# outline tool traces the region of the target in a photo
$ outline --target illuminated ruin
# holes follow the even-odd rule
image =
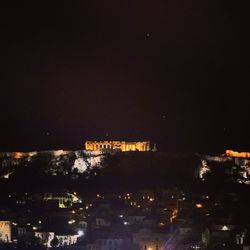
[[[11,222],[9,221],[0,221],[0,243],[1,241],[4,242],[10,242],[11,240]]]
[[[226,150],[225,155],[231,157],[246,158],[250,158],[250,152],[239,152],[231,150]]]
[[[86,141],[85,144],[85,149],[88,150],[92,151],[95,150],[120,150],[124,152],[129,151],[150,151],[150,141],[135,142],[117,141]]]

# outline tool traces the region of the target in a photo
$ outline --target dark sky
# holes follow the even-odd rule
[[[1,114],[0,150],[28,150],[62,148],[81,148],[85,139],[117,139],[134,140],[149,139],[158,143],[159,148],[169,151],[221,152],[226,148],[241,150],[250,150],[250,136],[249,103],[250,99],[249,76],[249,9],[240,1],[228,1],[147,0],[105,1],[88,0],[83,1],[39,1],[1,3],[1,72],[0,76],[1,88],[0,94]]]

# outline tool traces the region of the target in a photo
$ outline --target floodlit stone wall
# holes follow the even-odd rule
[[[245,158],[250,158],[250,152],[239,152],[231,150],[226,150],[226,156],[232,157]]]
[[[0,241],[6,242],[10,242],[11,240],[11,222],[9,221],[0,221]]]
[[[86,141],[85,144],[85,149],[88,150],[92,151],[95,150],[120,150],[124,152],[129,151],[149,151],[150,149],[150,141],[135,142],[117,141]]]

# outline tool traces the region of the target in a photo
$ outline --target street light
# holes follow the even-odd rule
[[[80,237],[84,235],[84,234],[83,230],[79,230],[78,233],[79,238]]]

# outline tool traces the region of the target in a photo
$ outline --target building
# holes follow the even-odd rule
[[[0,221],[0,241],[6,242],[10,242],[11,240],[11,222],[9,221]]]
[[[95,223],[96,228],[98,228],[109,227],[111,224],[112,223],[108,220],[104,218],[96,218]]]
[[[95,150],[120,150],[124,152],[129,151],[150,151],[151,149],[150,145],[150,141],[144,141],[138,142],[140,141],[135,142],[117,141],[86,141],[85,144],[85,149],[88,150],[92,151]]]
[[[47,247],[51,247],[51,242],[54,238],[55,237],[55,233],[54,232],[50,232],[43,231],[39,232],[35,232],[35,237],[39,238],[40,239],[44,242],[45,242],[45,243]]]
[[[239,152],[231,150],[226,150],[225,155],[229,157],[245,158],[250,158],[250,152]]]
[[[80,198],[77,195],[69,193],[46,193],[42,195],[42,198],[43,202],[50,202],[54,201],[54,202],[58,203],[58,207],[60,208],[64,208],[71,207],[73,203],[80,203],[82,202]]]
[[[79,236],[78,234],[68,233],[59,233],[61,234],[57,234],[56,236],[59,242],[59,245],[57,246],[66,246],[73,245],[77,243],[77,240]]]
[[[77,243],[77,239],[82,235],[76,233],[70,232],[62,232],[58,233],[56,232],[43,231],[39,232],[35,232],[35,237],[36,237],[42,240],[46,245],[46,246],[50,248],[51,246],[51,241],[55,238],[59,239],[58,240],[58,246],[67,246],[72,245]]]
[[[96,250],[124,250],[131,249],[131,240],[128,238],[120,238],[108,237],[110,238],[98,239],[97,239],[95,244]],[[92,248],[88,248],[86,249],[90,249]]]
[[[104,232],[100,234],[98,233],[96,234],[92,240],[92,242],[88,242],[86,246],[86,250],[132,250],[136,249],[137,250],[132,243],[132,241],[131,236],[124,232]]]

